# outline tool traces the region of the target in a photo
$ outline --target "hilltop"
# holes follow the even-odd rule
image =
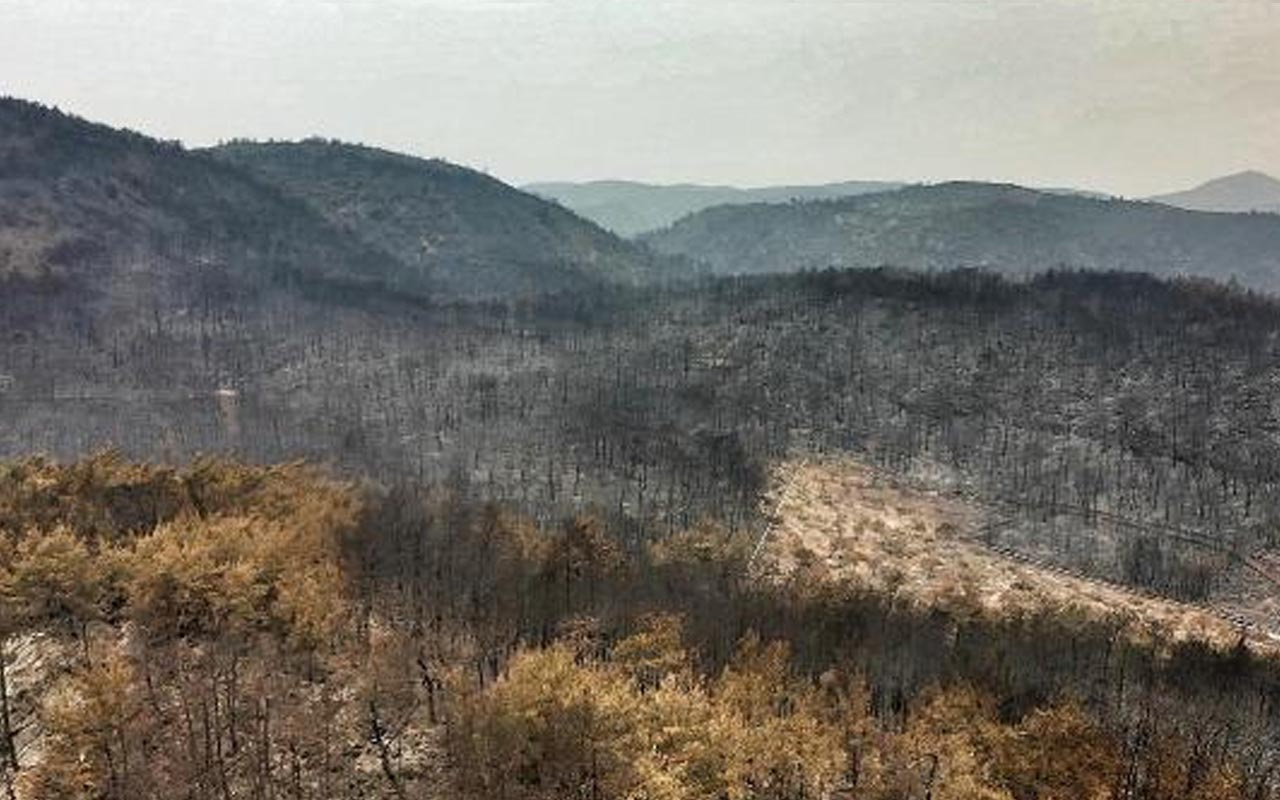
[[[234,168],[171,143],[85,121],[50,108],[14,99],[0,99],[0,277],[14,287],[40,287],[78,295],[114,298],[137,314],[140,305],[175,306],[201,295],[235,296],[283,284],[377,286],[393,277],[397,267],[392,259],[343,234],[309,209]]]
[[[1280,180],[1258,171],[1245,171],[1208,181],[1188,190],[1151,197],[1150,201],[1191,210],[1240,213],[1247,212],[1280,213]]]
[[[452,296],[479,298],[562,290],[590,282],[634,283],[657,276],[663,263],[638,246],[622,240],[557,205],[514,188],[480,172],[437,159],[428,160],[368,147],[314,139],[293,143],[234,142],[209,151],[214,158],[243,169],[301,202],[365,245],[387,253],[403,265],[400,282],[409,288],[438,285]]]
[[[345,301],[374,294],[432,301],[508,297],[577,287],[587,283],[631,283],[656,276],[671,260],[658,258],[555,205],[463,167],[365,148],[324,142],[260,145],[241,143],[206,152],[91,122],[36,103],[0,98],[0,277],[12,293],[53,293],[77,302],[59,304],[58,311],[113,310],[124,318],[136,318],[141,307],[166,315],[190,306],[228,305],[244,310],[265,290]]]

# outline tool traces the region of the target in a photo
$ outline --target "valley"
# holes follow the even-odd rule
[[[997,184],[829,185],[830,197],[712,205],[631,240],[484,172],[327,138],[186,149],[17,100],[0,100],[0,761],[7,796],[23,799],[438,798],[537,800],[1267,799],[1280,794],[1280,351],[1280,225],[1271,214],[1216,213]]]

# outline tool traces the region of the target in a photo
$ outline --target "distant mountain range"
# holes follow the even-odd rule
[[[1149,272],[1156,275],[1197,275],[1223,280],[1234,278],[1254,288],[1280,289],[1280,218],[1269,215],[1225,215],[1188,211],[1152,203],[1041,192],[1010,185],[974,183],[949,183],[832,200],[777,205],[759,204],[709,208],[640,239],[660,252],[688,256],[720,274],[778,272],[835,267],[870,267],[888,265],[927,270],[979,267],[1017,274],[1062,267]]]
[[[871,181],[852,181],[809,186],[776,186],[747,189],[734,187],[691,184],[659,185],[625,181],[595,181],[582,183],[537,183],[523,186],[526,191],[557,202],[619,235],[629,237],[664,227],[689,214],[717,205],[761,203],[783,203],[795,200],[825,199],[885,191],[902,187],[902,183]]]
[[[0,99],[0,278],[8,286],[72,289],[99,307],[136,315],[140,296],[164,307],[166,293],[188,299],[253,297],[265,288],[349,297],[355,289],[440,301],[512,298],[602,284],[641,284],[708,270],[718,273],[782,272],[810,268],[893,265],[911,268],[985,267],[1011,273],[1037,272],[1057,266],[1200,275],[1267,289],[1280,288],[1280,215],[1209,213],[1169,208],[1174,203],[1221,211],[1267,209],[1280,202],[1280,183],[1259,173],[1241,173],[1156,202],[1123,201],[1072,190],[1033,190],[1001,184],[954,183],[929,186],[868,182],[744,189],[691,185],[662,187],[620,182],[530,185],[553,202],[458,165],[325,140],[284,143],[238,142],[198,151],[85,121],[24,100]],[[622,239],[564,207],[561,202],[628,233],[660,226],[633,240]]]
[[[1246,212],[1280,213],[1280,180],[1258,171],[1246,171],[1208,181],[1190,190],[1151,197],[1150,201],[1192,210],[1239,213]]]
[[[890,191],[906,187],[907,183],[880,181],[849,181],[812,185],[788,185],[745,188],[691,184],[659,185],[625,181],[595,181],[580,183],[538,183],[526,185],[525,190],[555,201],[621,236],[634,237],[663,228],[688,215],[719,205],[745,205],[759,203],[784,203],[814,200],[825,200]],[[1104,194],[1071,188],[1042,188],[1047,193],[1104,198]]]

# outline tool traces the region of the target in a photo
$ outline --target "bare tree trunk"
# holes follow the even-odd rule
[[[7,678],[7,657],[5,650],[8,641],[7,637],[0,637],[0,742],[4,749],[4,756],[10,769],[16,773],[19,767],[17,758],[8,693]]]
[[[378,749],[379,757],[382,770],[397,798],[405,800],[406,796],[403,788],[392,766],[389,747],[375,701],[369,700],[369,706],[371,735],[375,745]]]

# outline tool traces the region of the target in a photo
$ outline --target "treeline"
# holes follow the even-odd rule
[[[597,517],[581,514],[549,528],[504,508],[468,499],[454,487],[394,492],[342,484],[300,465],[264,468],[209,461],[178,469],[132,464],[109,455],[66,466],[27,460],[0,469],[1,597],[5,623],[3,698],[5,786],[20,798],[653,798],[1150,798],[1269,798],[1276,794],[1278,667],[1241,649],[1154,648],[1122,638],[1107,621],[1052,614],[1012,622],[898,606],[833,585],[812,568],[785,580],[749,566],[748,542],[712,523],[629,544]]]
[[[1273,757],[1280,718],[1280,671],[1241,646],[1223,652],[1206,645],[1138,641],[1126,634],[1122,608],[1111,619],[1060,608],[1018,619],[993,618],[978,597],[952,611],[904,605],[833,582],[813,563],[783,582],[750,562],[751,541],[711,522],[622,547],[591,518],[575,518],[539,536],[527,521],[467,503],[455,493],[431,494],[418,500],[398,499],[373,527],[378,536],[361,546],[368,604],[412,631],[423,632],[426,653],[451,652],[464,663],[461,694],[500,720],[465,723],[539,731],[551,738],[546,747],[581,747],[574,759],[614,747],[625,753],[644,732],[618,733],[599,707],[563,699],[589,691],[621,703],[617,724],[625,732],[628,691],[644,697],[662,681],[627,689],[611,662],[653,637],[652,619],[662,620],[663,655],[653,655],[654,663],[688,663],[698,677],[683,703],[711,702],[716,680],[737,668],[745,642],[784,643],[787,674],[812,687],[837,679],[861,688],[856,709],[825,707],[824,715],[862,714],[881,736],[909,730],[938,693],[976,703],[1006,735],[1031,720],[1072,708],[1089,721],[1085,733],[1112,748],[1099,774],[1098,797],[1214,796],[1219,779],[1248,796],[1273,792]],[[478,796],[551,797],[567,789],[502,746],[463,737],[461,759],[492,758],[488,774],[475,765],[464,771],[490,781],[473,788]],[[537,713],[578,715],[622,737],[614,743],[562,739]],[[838,781],[848,791],[859,758],[881,758],[866,740],[852,750]],[[983,785],[997,796],[1068,797],[994,780]],[[818,796],[808,784],[794,794],[769,795],[761,783],[760,793],[727,796]],[[565,673],[561,659],[570,651],[580,672]],[[464,655],[453,632],[470,630]],[[505,687],[524,664],[521,689]],[[648,781],[624,769],[611,779]],[[580,785],[586,798],[599,773]],[[589,773],[581,759],[573,768],[579,777]],[[520,752],[541,753],[537,740]],[[761,708],[791,709],[787,700]],[[540,653],[565,647],[557,657]],[[676,764],[687,755],[667,754]]]
[[[1265,796],[1268,790],[1237,767],[1205,754],[1184,736],[1155,724],[1140,731],[1136,747],[1070,700],[1049,703],[1017,716],[1002,712],[995,697],[961,685],[931,689],[910,700],[910,713],[893,725],[874,714],[872,692],[865,681],[833,669],[815,679],[795,674],[786,645],[746,638],[729,665],[711,679],[697,674],[672,619],[659,618],[604,653],[582,638],[516,655],[503,679],[485,691],[459,691],[448,734],[464,798],[766,798],[773,800],[839,797],[885,800],[920,797],[954,800],[1166,798],[1179,800]]]

